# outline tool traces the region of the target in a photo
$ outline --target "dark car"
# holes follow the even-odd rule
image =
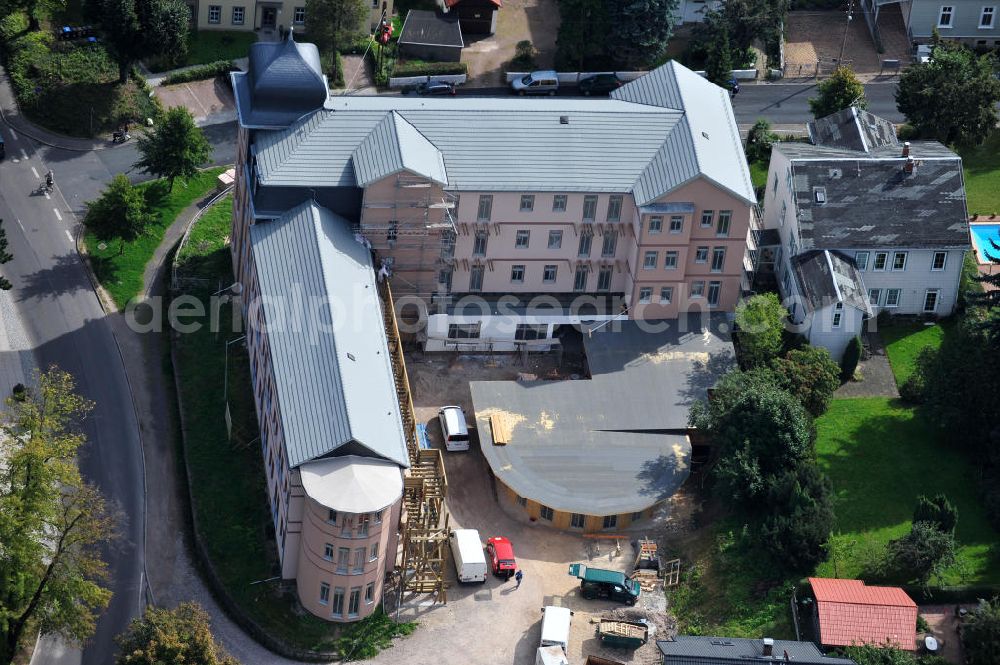
[[[598,94],[607,94],[621,86],[623,82],[614,74],[598,74],[579,81],[578,86],[580,92],[585,95]]]
[[[456,89],[454,84],[443,81],[433,80],[419,84],[413,88],[412,92],[419,95],[456,95]]]

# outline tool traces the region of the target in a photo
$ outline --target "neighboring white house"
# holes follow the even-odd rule
[[[862,329],[855,312],[866,314],[862,305],[813,280],[827,281],[830,277],[817,268],[824,266],[841,281],[866,294],[871,315],[886,310],[893,314],[946,316],[955,309],[964,254],[969,248],[967,216],[961,158],[938,142],[927,141],[899,144],[890,122],[851,107],[808,125],[811,143],[776,143],[772,151],[764,203],[764,239],[761,256],[774,264],[775,277],[794,321],[802,324],[807,335],[839,358],[848,339]],[[809,329],[820,324],[821,331]]]

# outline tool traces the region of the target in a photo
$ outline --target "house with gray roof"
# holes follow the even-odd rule
[[[757,639],[679,635],[670,640],[658,640],[656,644],[661,656],[663,665],[759,665],[793,663],[800,665],[856,665],[851,658],[824,655],[814,643],[767,638]]]
[[[761,246],[760,261],[772,264],[781,295],[800,330],[839,359],[849,340],[861,332],[863,320],[882,312],[933,317],[948,316],[956,307],[961,269],[969,243],[966,203],[961,157],[936,141],[899,142],[886,121],[862,110],[847,109],[809,124],[811,143],[783,142],[773,146],[764,203],[764,223],[769,245]],[[865,293],[867,304],[858,296]]]

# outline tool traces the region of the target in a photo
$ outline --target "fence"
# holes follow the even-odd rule
[[[389,79],[389,88],[397,88],[420,84],[431,80],[440,81],[460,85],[466,83],[468,77],[464,74],[454,74],[450,75],[428,75],[405,77],[394,77]]]
[[[645,71],[621,72],[615,72],[607,71],[605,72],[577,72],[557,73],[557,77],[560,84],[576,84],[581,80],[599,74],[615,74],[622,82],[629,82],[649,73]],[[523,77],[530,72],[508,72],[506,75],[506,82],[509,83],[514,80]]]

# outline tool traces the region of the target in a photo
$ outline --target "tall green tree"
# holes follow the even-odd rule
[[[115,665],[160,665],[189,663],[199,665],[239,665],[239,661],[228,654],[216,643],[210,629],[209,615],[196,603],[184,603],[173,609],[148,608],[143,616],[132,620],[127,632],[116,638],[120,651]]]
[[[150,57],[164,57],[171,61],[180,61],[186,53],[190,12],[182,0],[86,0],[86,11],[91,20],[100,27],[106,45],[119,64],[119,84],[127,82],[132,66],[138,61]]]
[[[993,75],[997,60],[991,55],[977,56],[973,51],[959,44],[943,42],[933,50],[933,57],[929,62],[911,65],[902,72],[896,94],[897,106],[921,137],[936,139],[946,144],[980,144],[994,130],[998,121],[996,106],[1000,99],[1000,81]]]
[[[931,577],[940,573],[955,562],[956,542],[953,534],[944,532],[927,522],[917,522],[912,524],[910,532],[898,539],[891,540],[887,547],[887,564],[890,574],[906,582],[914,581],[924,586],[928,584]]]
[[[771,131],[771,125],[766,119],[760,118],[754,124],[748,132],[746,143],[746,155],[748,162],[753,163],[755,162],[767,165],[770,159],[773,144],[778,138],[776,134]]]
[[[708,46],[706,57],[706,78],[717,85],[728,88],[733,68],[732,54],[728,31],[721,21],[714,20],[709,23],[711,30],[711,39]]]
[[[852,106],[862,109],[867,109],[868,105],[863,85],[859,80],[852,69],[842,65],[836,69],[830,77],[824,80],[817,85],[818,96],[809,99],[810,108],[816,120]]]
[[[125,175],[117,174],[98,200],[86,203],[87,211],[83,221],[84,225],[102,242],[119,241],[120,254],[124,253],[124,245],[133,241],[145,234],[149,225],[155,221],[155,216],[149,212],[143,192],[132,186]]]
[[[919,495],[913,516],[913,523],[922,522],[930,524],[942,532],[954,534],[957,525],[958,515],[957,510],[944,494],[939,494],[932,498]]]
[[[306,31],[310,39],[322,47],[328,47],[331,53],[335,53],[343,46],[351,42],[367,31],[368,26],[365,20],[369,15],[369,7],[365,0],[306,0]]]
[[[813,460],[807,458],[777,474],[767,491],[765,512],[758,533],[759,544],[786,570],[797,572],[810,572],[827,557],[827,544],[834,525],[835,517],[830,482]]]
[[[782,358],[776,358],[773,362],[772,366],[780,385],[791,394],[797,397],[812,416],[818,417],[826,411],[834,392],[840,385],[840,367],[835,363],[826,348],[808,346],[790,351]]]
[[[672,33],[676,13],[678,6],[678,0],[610,0],[607,4],[608,23],[607,28],[607,52],[615,61],[619,68],[635,69],[647,67],[651,64],[661,61],[666,51],[667,43]]]
[[[740,302],[737,306],[735,317],[739,330],[737,334],[741,367],[748,368],[766,366],[781,353],[783,341],[782,332],[789,312],[780,302],[774,293],[757,294]]]
[[[112,593],[102,585],[108,573],[97,549],[114,536],[114,523],[99,492],[81,479],[76,459],[85,441],[77,426],[92,405],[75,393],[72,376],[54,367],[37,376],[37,387],[29,391],[23,400],[8,400],[0,431],[0,515],[0,663],[9,664],[21,645],[39,631],[60,634],[72,642],[82,641],[93,633],[98,612],[108,604]]]
[[[1000,597],[994,597],[991,601],[981,600],[976,610],[971,613],[967,621],[963,626],[961,636],[967,665],[995,665],[1000,662]]]
[[[607,4],[605,0],[559,0],[559,7],[561,19],[557,40],[557,61],[561,68],[587,71],[588,63],[601,58],[605,54],[608,19],[607,14]]]
[[[198,174],[199,167],[205,165],[211,159],[212,149],[202,129],[197,126],[190,112],[185,107],[172,107],[164,115],[155,131],[140,136],[137,141],[137,147],[141,158],[133,165],[148,173],[168,179],[168,191],[172,190],[176,178],[190,178]]]
[[[8,240],[6,235],[6,231],[3,227],[3,220],[0,218],[0,265],[3,265],[9,262],[13,259],[13,255],[8,250]],[[0,290],[10,290],[12,286],[8,279],[0,275]]]

